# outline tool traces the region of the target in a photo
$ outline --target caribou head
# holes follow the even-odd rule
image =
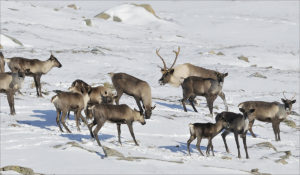
[[[294,101],[294,96],[295,98],[296,94],[290,99],[287,99],[283,91],[284,100],[283,97],[281,100],[284,104],[286,110],[290,113],[292,109],[292,103],[293,105],[296,101],[295,99]]]
[[[159,53],[160,49],[157,49],[156,52],[157,56],[162,60],[164,68],[160,67],[161,68],[162,76],[159,80],[159,83],[162,85],[164,85],[170,81],[170,79],[174,72],[174,69],[173,68],[176,62],[180,51],[180,47],[178,47],[178,51],[173,50],[173,51],[175,54],[175,59],[173,63],[170,68],[167,68],[166,64],[164,60],[160,54]]]

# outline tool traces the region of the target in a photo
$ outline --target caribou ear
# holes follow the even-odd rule
[[[161,67],[161,72],[165,72],[166,71],[162,68]]]
[[[286,103],[286,100],[282,98],[281,97],[281,101],[284,103]]]
[[[153,110],[157,107],[156,106],[155,104],[152,108],[151,106],[151,110]]]
[[[245,113],[245,110],[243,108],[239,108],[240,112]]]
[[[173,74],[174,73],[174,69],[171,69],[170,72],[170,74]]]
[[[224,77],[228,76],[228,73],[226,73],[225,72]]]
[[[297,101],[295,100],[293,100],[292,103],[293,104]]]

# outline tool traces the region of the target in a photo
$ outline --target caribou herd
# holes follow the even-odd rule
[[[159,53],[160,49],[156,49],[156,54],[161,60],[163,64],[161,68],[162,77],[158,80],[161,85],[169,84],[175,87],[182,86],[183,97],[181,101],[184,111],[187,112],[185,103],[188,101],[197,113],[194,103],[196,96],[202,96],[206,98],[207,104],[211,117],[213,117],[213,104],[218,95],[223,100],[225,107],[225,111],[216,114],[215,123],[197,123],[189,124],[190,133],[190,137],[187,142],[187,150],[190,155],[190,143],[197,138],[197,142],[196,147],[202,156],[203,154],[200,148],[201,138],[208,138],[208,144],[206,152],[207,156],[212,152],[214,156],[212,140],[215,136],[221,132],[226,151],[229,152],[226,140],[226,135],[233,132],[238,150],[238,157],[241,158],[239,146],[238,135],[243,139],[243,143],[247,159],[249,158],[246,141],[246,135],[249,129],[252,136],[255,137],[252,128],[255,120],[271,123],[274,131],[276,141],[280,141],[280,124],[291,113],[292,105],[297,101],[293,99],[287,99],[283,93],[282,103],[276,102],[252,101],[241,102],[238,106],[241,113],[228,112],[228,107],[223,89],[224,80],[228,73],[223,73],[213,70],[211,70],[188,63],[175,65],[180,52],[180,46],[177,51],[173,51],[175,54],[175,60],[168,69],[165,61]],[[152,104],[151,88],[147,82],[126,73],[107,73],[111,78],[113,86],[116,91],[116,96],[110,88],[102,86],[92,87],[81,79],[74,80],[70,87],[67,91],[55,90],[56,95],[51,98],[51,103],[53,103],[57,113],[56,120],[58,126],[61,132],[64,132],[61,123],[67,132],[71,133],[65,122],[67,116],[69,117],[70,112],[74,112],[77,128],[80,132],[79,123],[81,119],[89,129],[91,137],[96,139],[99,146],[102,147],[98,137],[98,133],[106,121],[117,124],[118,138],[119,143],[121,144],[121,124],[126,124],[134,141],[135,145],[139,145],[136,140],[133,130],[132,123],[136,121],[144,125],[146,124],[146,119],[150,119],[152,112],[155,108]],[[34,78],[37,96],[42,98],[41,83],[41,76],[48,73],[54,67],[60,68],[63,66],[51,52],[50,58],[44,61],[36,59],[30,59],[19,57],[5,58],[0,51],[0,93],[6,93],[11,115],[15,115],[14,98],[15,93],[21,89],[25,76],[30,76]],[[127,104],[118,104],[123,93],[133,97],[139,110],[130,108]],[[11,71],[12,72],[5,72],[5,62]],[[85,117],[81,114],[84,110]],[[89,119],[93,122],[88,123]],[[96,126],[94,130],[91,129]]]

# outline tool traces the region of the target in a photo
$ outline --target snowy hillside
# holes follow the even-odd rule
[[[286,174],[299,174],[300,143],[299,54],[299,1],[282,2],[259,1],[203,1],[199,2],[187,1],[149,1],[145,2],[91,1],[31,1],[1,1],[1,50],[5,58],[17,56],[45,60],[49,58],[51,50],[63,66],[52,70],[42,77],[43,98],[37,98],[32,77],[26,77],[22,91],[23,95],[17,94],[15,98],[16,115],[11,117],[5,94],[0,94],[1,138],[0,167],[15,165],[31,168],[35,173],[50,174],[85,174],[116,173],[136,174],[247,174],[251,173]],[[288,117],[288,121],[280,123],[281,141],[276,143],[271,123],[255,121],[253,130],[257,135],[257,139],[247,134],[247,142],[250,159],[246,159],[242,141],[240,138],[241,159],[237,158],[237,150],[233,134],[226,136],[230,152],[226,152],[220,133],[213,140],[215,156],[206,157],[200,156],[195,146],[196,140],[191,144],[192,156],[187,155],[186,143],[190,135],[188,124],[196,122],[215,122],[208,116],[209,112],[204,97],[197,97],[199,114],[192,111],[192,107],[187,104],[188,112],[184,112],[181,104],[182,90],[169,85],[160,86],[158,81],[161,76],[159,67],[163,64],[154,51],[161,47],[160,53],[170,67],[175,57],[172,50],[176,50],[178,46],[182,47],[176,64],[189,63],[206,68],[230,73],[225,79],[223,90],[231,112],[239,112],[237,105],[246,100],[281,101],[283,90],[288,98],[296,94],[296,102],[293,106],[293,113]],[[55,106],[49,101],[55,94],[52,90],[66,90],[75,79],[81,79],[94,86],[111,82],[108,72],[125,72],[148,82],[152,90],[153,104],[157,106],[146,125],[135,123],[133,127],[139,146],[135,146],[127,127],[122,125],[122,147],[118,142],[116,124],[106,123],[99,133],[100,141],[110,153],[104,159],[102,150],[91,137],[86,126],[81,124],[81,132],[77,131],[72,112],[70,120],[66,122],[72,133],[61,133],[55,121],[56,115]],[[132,108],[137,108],[135,100],[124,94],[119,103],[127,103]],[[221,98],[216,98],[214,112],[221,112],[225,109]],[[146,3],[151,5],[157,17],[143,8],[130,3],[139,4]],[[106,20],[94,16],[103,12],[111,17]],[[207,140],[202,138],[201,150],[206,151]],[[17,44],[11,38],[15,39],[23,45]],[[16,173],[11,170],[4,173]]]

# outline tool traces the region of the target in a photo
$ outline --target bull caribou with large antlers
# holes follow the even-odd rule
[[[279,127],[281,122],[286,119],[289,114],[290,114],[292,109],[292,104],[296,103],[296,100],[294,100],[295,95],[292,99],[288,100],[285,96],[283,91],[284,100],[282,97],[281,102],[282,100],[283,104],[276,102],[252,101],[247,101],[239,104],[238,107],[244,109],[244,110],[255,109],[255,112],[250,115],[249,118],[249,130],[252,136],[256,137],[252,130],[253,122],[254,124],[255,119],[265,122],[272,123],[273,130],[275,135],[275,139],[276,141],[280,141],[280,129]]]
[[[163,64],[163,68],[161,67],[160,66],[162,75],[162,76],[159,80],[160,85],[164,85],[168,83],[175,87],[179,87],[181,85],[185,78],[192,76],[200,77],[205,78],[210,78],[218,81],[218,77],[216,75],[220,74],[220,72],[199,67],[189,63],[186,63],[175,66],[178,56],[180,52],[180,48],[179,46],[177,51],[173,50],[175,54],[175,58],[173,63],[170,68],[167,68],[166,63],[163,58],[159,53],[160,49],[157,49],[156,52],[157,56],[162,60]],[[216,95],[220,96],[224,103],[227,112],[228,110],[228,106],[223,91],[221,91]]]

